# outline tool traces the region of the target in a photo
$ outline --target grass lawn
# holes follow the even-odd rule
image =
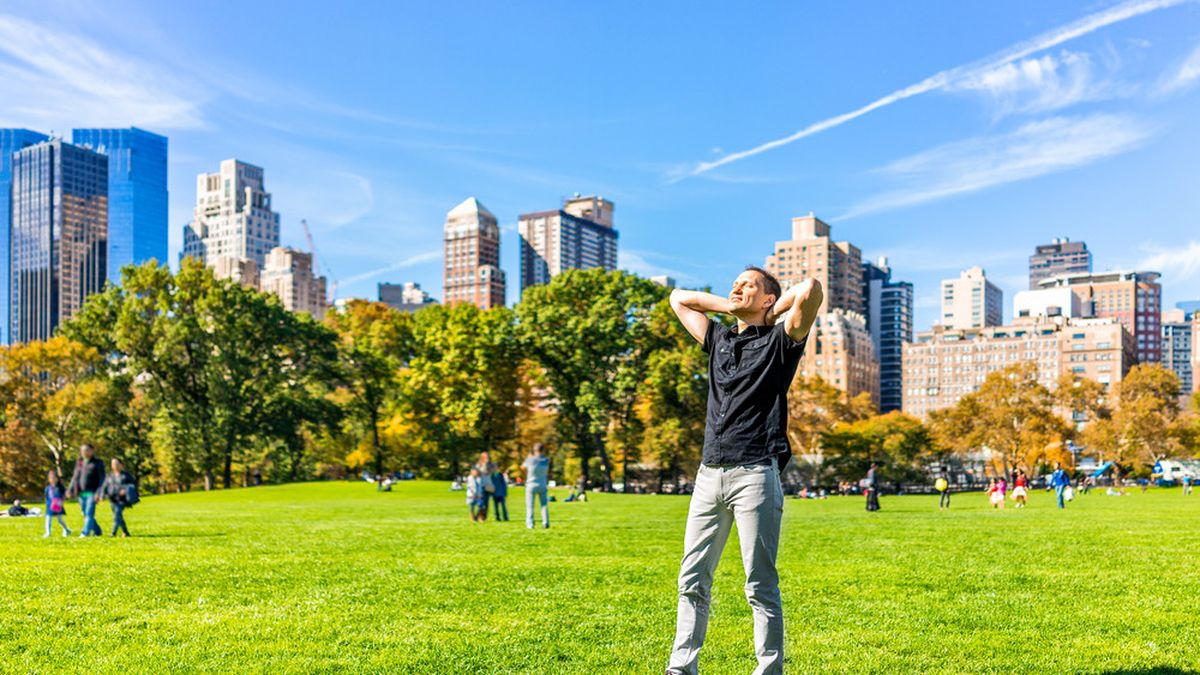
[[[0,672],[299,671],[654,673],[663,670],[673,634],[676,581],[687,502],[686,497],[597,495],[588,504],[553,503],[551,530],[525,530],[522,491],[510,495],[512,522],[470,523],[461,493],[449,493],[445,483],[408,482],[385,494],[364,483],[312,484],[152,497],[126,512],[132,539],[42,539],[42,519],[0,519]],[[935,496],[885,497],[881,513],[866,514],[859,498],[787,502],[779,558],[787,625],[787,661],[790,672],[1171,672],[1200,670],[1200,495],[1184,499],[1177,490],[1134,491],[1122,498],[1092,492],[1059,511],[1048,493],[1034,492],[1029,509],[993,511],[982,494],[955,495],[952,512],[938,513]],[[752,628],[736,541],[732,536],[718,572],[709,637],[700,664],[707,673],[746,673],[754,668]],[[82,517],[72,503],[67,522],[78,532]],[[104,504],[98,518],[107,531],[111,515]]]

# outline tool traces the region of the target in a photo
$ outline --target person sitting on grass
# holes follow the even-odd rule
[[[13,503],[7,511],[8,516],[13,517],[23,517],[29,515],[29,510],[21,504],[20,499],[14,499]]]
[[[56,470],[50,470],[47,475],[47,484],[44,491],[45,495],[45,530],[44,537],[51,536],[52,522],[56,517],[62,529],[62,537],[68,537],[72,534],[65,522],[65,508],[66,490]]]

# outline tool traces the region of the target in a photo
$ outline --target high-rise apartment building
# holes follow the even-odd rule
[[[873,404],[878,408],[880,401],[880,371],[873,340],[862,314],[837,308],[818,315],[812,328],[807,348],[798,368],[800,375],[807,377],[818,375],[828,383],[846,392],[852,397],[864,392],[869,393]]]
[[[1142,363],[1160,363],[1162,356],[1161,310],[1161,287],[1158,282],[1159,274],[1155,272],[1117,271],[1109,272],[1059,276],[1041,281],[1039,287],[1043,289],[1068,287],[1079,299],[1083,315],[1098,318],[1110,317],[1118,319],[1134,337],[1138,361]]]
[[[306,312],[318,320],[323,320],[327,308],[326,277],[313,275],[313,254],[286,247],[276,247],[267,254],[260,276],[261,291],[277,294],[286,310],[297,312]]]
[[[1029,259],[1029,290],[1037,290],[1041,281],[1066,274],[1086,274],[1092,272],[1092,256],[1085,243],[1081,241],[1073,242],[1064,237],[1054,239],[1051,244],[1038,245]]]
[[[863,262],[863,292],[866,308],[866,325],[874,343],[874,350],[879,362],[879,411],[883,413],[901,409],[903,396],[903,374],[902,359],[904,343],[913,341],[913,285],[909,282],[891,280],[892,271],[885,256],[875,263]]]
[[[46,135],[25,129],[14,129],[2,128],[0,132],[0,345],[8,345],[10,325],[9,309],[11,280],[9,263],[10,231],[10,206],[12,174],[12,162],[14,153],[24,148],[48,140]]]
[[[1192,393],[1200,392],[1200,310],[1192,312],[1191,332],[1192,330],[1192,351],[1191,368],[1193,376],[1192,379]]]
[[[500,236],[497,218],[475,198],[470,197],[448,212],[444,227],[444,301],[448,306],[462,302],[472,303],[484,310],[505,305],[505,273],[500,269]]]
[[[378,284],[378,300],[394,309],[405,312],[413,312],[429,304],[436,304],[436,300],[417,283],[413,282],[406,282],[402,284],[384,283]]]
[[[197,175],[197,194],[193,220],[185,227],[181,258],[192,257],[204,262],[220,276],[221,269],[243,267],[238,263],[217,263],[222,258],[253,261],[259,271],[263,268],[267,254],[280,244],[280,215],[272,210],[270,193],[265,191],[263,169],[234,159],[221,161],[218,173]]]
[[[618,232],[613,227],[613,203],[601,197],[576,195],[566,200],[560,210],[521,214],[518,219],[518,228],[521,244],[521,291],[533,285],[544,284],[565,270],[601,268],[611,271],[616,269]]]
[[[962,329],[938,326],[916,335],[915,341],[905,346],[903,359],[904,377],[904,412],[923,418],[935,410],[952,406],[962,397],[979,389],[988,374],[1022,362],[1033,362],[1037,368],[1039,382],[1052,390],[1063,371],[1099,382],[1107,386],[1119,382],[1135,362],[1134,343],[1128,331],[1115,319],[1070,319],[1059,317],[1054,319],[1035,318],[1012,325]]]
[[[12,157],[10,264],[10,336],[13,343],[49,339],[59,325],[76,314],[88,296],[103,290],[107,277],[108,160],[105,156],[91,150],[53,139],[18,150]]]
[[[940,324],[953,329],[966,329],[1000,325],[1003,321],[1003,293],[1000,288],[986,278],[986,274],[983,268],[976,266],[962,272],[958,279],[942,280],[942,315]]]
[[[109,164],[108,227],[108,279],[113,283],[120,283],[122,267],[140,264],[152,259],[162,264],[168,263],[168,199],[167,168],[168,138],[133,127],[118,129],[73,129],[71,142],[107,155]]]
[[[1180,378],[1182,392],[1189,395],[1193,389],[1194,372],[1192,367],[1194,335],[1192,329],[1193,315],[1180,309],[1165,311],[1162,316],[1162,365],[1176,374]]]
[[[847,242],[834,242],[831,238],[831,226],[811,214],[792,219],[792,236],[791,240],[775,242],[775,253],[766,257],[764,268],[773,274],[785,289],[807,278],[814,278],[820,282],[824,291],[824,299],[819,312],[840,308],[864,315],[866,311],[864,298],[861,250]]]

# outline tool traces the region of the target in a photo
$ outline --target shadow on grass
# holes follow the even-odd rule
[[[229,535],[223,531],[218,533],[163,533],[141,534],[135,534],[130,538],[141,539],[166,538],[210,538],[225,537]]]

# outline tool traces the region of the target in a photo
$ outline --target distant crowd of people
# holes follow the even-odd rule
[[[44,538],[51,536],[54,522],[58,522],[63,537],[70,537],[72,532],[65,520],[67,499],[77,498],[83,518],[80,537],[103,536],[103,531],[96,519],[96,508],[99,501],[108,500],[113,517],[112,537],[120,533],[127,537],[130,533],[124,515],[126,509],[140,501],[136,478],[125,469],[122,459],[113,458],[109,465],[111,470],[106,472],[104,462],[95,456],[95,450],[89,443],[80,447],[80,456],[76,462],[69,482],[65,487],[56,469],[48,471],[44,493],[44,509],[30,509],[16,499],[5,515],[12,517],[44,516],[45,522]]]
[[[490,506],[496,521],[508,521],[507,497],[510,480],[506,472],[500,470],[490,459],[489,453],[483,452],[476,463],[470,468],[465,481],[466,499],[471,520],[475,522],[487,521]],[[546,456],[544,447],[540,442],[533,446],[531,454],[523,461],[525,496],[526,527],[532,529],[535,525],[535,502],[540,504],[542,528],[550,528],[548,497],[550,458]]]

